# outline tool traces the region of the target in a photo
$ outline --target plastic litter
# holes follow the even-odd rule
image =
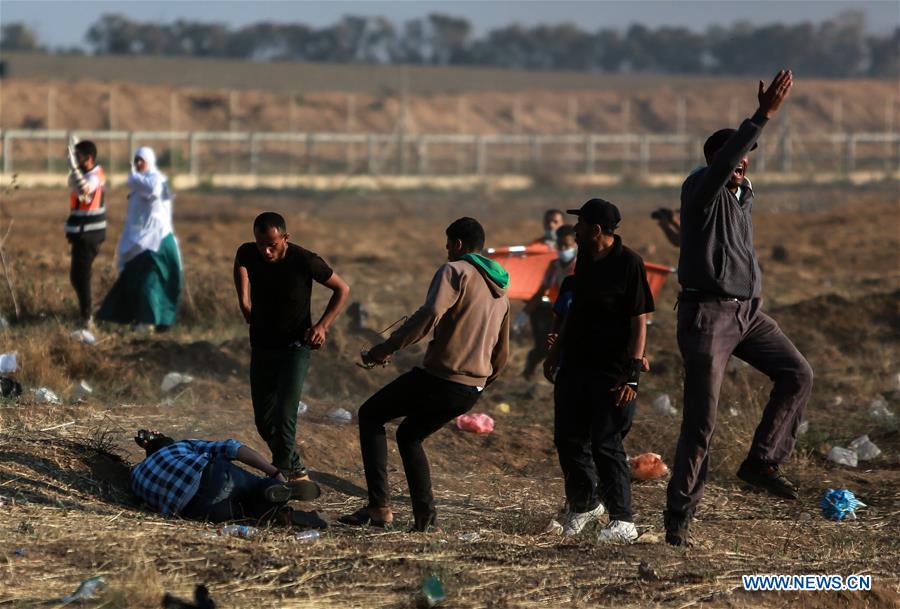
[[[548,524],[544,532],[548,534],[555,535],[562,535],[564,528],[562,524],[558,521],[556,519],[552,519]]]
[[[5,317],[1,316],[0,317],[0,328],[4,328],[9,327],[9,323],[7,319]]]
[[[231,524],[223,527],[218,530],[219,536],[231,536],[249,539],[255,536],[259,533],[259,529],[244,525]]]
[[[895,414],[887,406],[887,402],[881,398],[875,398],[870,404],[869,409],[869,413],[871,417],[877,420],[884,421],[893,420]]]
[[[40,388],[32,391],[37,403],[46,404],[59,404],[62,402],[57,395],[51,390],[45,387]]]
[[[167,392],[182,384],[186,384],[191,382],[194,380],[192,376],[186,374],[175,372],[171,372],[166,374],[161,383],[160,388],[162,392]]]
[[[352,419],[352,413],[345,409],[341,408],[335,408],[328,412],[326,416],[330,421],[338,424],[342,424],[349,423]]]
[[[463,533],[458,536],[458,540],[464,542],[468,543],[476,541],[482,538],[480,532],[470,532],[468,533]]]
[[[651,480],[661,478],[668,474],[669,470],[659,454],[651,453],[644,453],[633,458],[628,459],[631,470],[631,474],[634,479],[641,480]]]
[[[302,401],[298,402],[297,414],[298,416],[307,413],[309,409],[308,405]]]
[[[660,394],[652,401],[651,406],[653,410],[661,414],[669,416],[673,416],[677,415],[677,409],[673,406],[671,398],[668,394]]]
[[[80,329],[70,333],[70,337],[75,339],[85,344],[89,345],[93,345],[98,341],[93,333],[86,329]]]
[[[21,384],[10,378],[6,377],[0,377],[0,397],[10,398],[11,397],[19,397],[22,393],[22,388]]]
[[[99,591],[105,586],[105,580],[100,576],[95,576],[81,582],[75,591],[71,594],[61,598],[59,602],[66,603],[72,603],[76,601],[94,598]]]
[[[456,426],[458,430],[476,433],[489,433],[493,431],[494,427],[494,421],[489,415],[482,413],[475,413],[473,414],[466,414],[458,416],[455,420]]]
[[[320,531],[313,529],[309,529],[311,530],[300,531],[294,534],[294,539],[299,542],[308,543],[314,542],[320,539]]]
[[[501,413],[504,414],[509,414],[511,411],[511,407],[509,403],[503,402],[496,406],[496,410]]]
[[[857,499],[853,492],[846,489],[832,489],[828,488],[824,494],[820,503],[825,518],[840,521],[846,519],[856,519],[855,509],[867,506]]]
[[[864,461],[873,459],[879,456],[882,452],[877,445],[876,445],[869,439],[868,435],[863,435],[853,440],[848,446],[851,449],[855,451],[860,461]]]
[[[422,587],[417,599],[417,606],[429,609],[436,606],[447,599],[442,583],[437,576],[432,575],[423,581]]]
[[[16,371],[17,367],[17,360],[15,351],[14,352],[0,354],[0,373],[7,374]]]
[[[802,421],[798,427],[798,436],[806,434],[808,431],[810,426],[808,421]]]
[[[83,399],[87,397],[93,393],[93,389],[82,379],[73,389],[71,393],[71,397],[76,400]]]
[[[19,556],[20,557],[25,556],[25,550],[22,548],[16,548],[14,552],[15,556]]]
[[[730,406],[729,411],[730,416],[735,417],[739,416],[740,412],[737,408],[731,407]]]
[[[834,446],[829,451],[827,455],[827,459],[837,464],[853,467],[857,467],[858,463],[858,454],[853,450],[842,447]]]

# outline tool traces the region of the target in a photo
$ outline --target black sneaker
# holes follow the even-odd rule
[[[270,486],[265,489],[264,494],[266,500],[272,503],[285,503],[291,500],[308,501],[318,498],[321,493],[320,487],[316,483],[309,480],[292,480],[282,484],[275,484]]]
[[[665,540],[669,545],[685,547],[692,545],[689,536],[689,527],[691,519],[691,515],[683,515],[670,512],[667,510],[663,513],[666,532]]]
[[[746,483],[780,497],[793,500],[799,499],[799,492],[795,485],[788,480],[779,469],[778,465],[762,464],[755,464],[745,459],[735,475]]]

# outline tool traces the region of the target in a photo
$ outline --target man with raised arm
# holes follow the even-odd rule
[[[709,136],[703,147],[707,165],[689,174],[682,187],[680,213],[681,245],[678,275],[682,288],[678,302],[677,337],[684,364],[684,384],[683,417],[664,516],[668,544],[689,545],[689,524],[702,495],[709,464],[709,447],[715,425],[719,394],[728,360],[733,354],[767,375],[775,383],[747,455],[736,475],[746,482],[782,498],[798,499],[798,490],[779,470],[793,450],[802,413],[811,391],[813,374],[807,361],[770,317],[762,312],[761,273],[754,248],[751,212],[755,192],[747,176],[748,153],[755,148],[764,127],[780,108],[794,85],[790,70],[780,70],[768,87],[759,81],[757,111],[737,129],[722,129]]]

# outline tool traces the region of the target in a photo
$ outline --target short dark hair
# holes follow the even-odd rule
[[[557,215],[565,217],[565,215],[563,211],[559,209],[553,208],[554,209],[549,209],[545,211],[544,216],[544,221],[545,221]]]
[[[573,225],[568,224],[564,224],[556,230],[556,234],[557,240],[561,239],[567,236],[575,236],[576,233]]]
[[[145,447],[145,455],[148,457],[165,447],[175,443],[175,440],[167,436],[161,435],[150,440]]]
[[[256,217],[253,224],[254,233],[261,230],[266,231],[273,228],[278,230],[282,234],[286,234],[286,223],[284,219],[280,214],[273,212],[263,212]]]
[[[97,157],[97,148],[93,141],[88,140],[84,140],[79,142],[74,146],[75,152],[80,152],[85,155],[90,157],[96,161]]]
[[[459,239],[466,250],[470,252],[475,252],[480,251],[484,248],[485,238],[485,233],[483,228],[479,222],[475,219],[470,217],[464,217],[456,220],[447,227],[446,232],[447,237],[451,239]]]

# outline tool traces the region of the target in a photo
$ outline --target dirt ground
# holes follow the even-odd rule
[[[138,504],[128,493],[128,467],[143,456],[130,439],[138,427],[159,428],[177,437],[236,438],[264,451],[254,429],[249,399],[247,331],[237,311],[230,274],[234,251],[249,236],[252,218],[268,208],[284,213],[294,240],[324,256],[351,285],[351,298],[369,313],[362,329],[344,314],[330,333],[328,345],[315,356],[303,398],[310,408],[299,423],[298,445],[325,494],[311,506],[330,520],[362,504],[365,495],[355,425],[333,425],[324,414],[338,406],[354,412],[370,393],[421,359],[421,345],[399,355],[388,369],[365,371],[352,364],[383,328],[419,305],[433,271],[445,257],[443,228],[456,217],[473,214],[485,224],[489,245],[520,244],[538,235],[540,212],[549,207],[570,208],[597,194],[621,205],[623,239],[649,261],[676,265],[677,255],[648,216],[653,208],[677,202],[677,190],[622,188],[599,192],[549,190],[520,193],[241,193],[185,192],[176,199],[175,223],[185,262],[186,287],[180,323],[167,334],[146,336],[102,326],[98,344],[87,347],[68,338],[76,323],[64,238],[65,194],[58,191],[19,191],[2,196],[0,235],[15,220],[4,250],[21,312],[16,322],[6,284],[0,281],[0,312],[14,323],[0,330],[0,352],[18,351],[20,367],[15,376],[26,388],[49,387],[62,397],[61,405],[36,404],[29,393],[0,407],[0,607],[50,606],[88,577],[102,575],[109,585],[92,607],[157,607],[164,590],[188,597],[196,583],[206,583],[220,607],[411,607],[424,577],[439,575],[448,593],[447,607],[900,607],[900,313],[900,228],[897,185],[757,188],[756,244],[763,267],[766,307],[811,361],[817,380],[805,417],[810,422],[786,471],[801,486],[802,502],[787,503],[748,491],[734,477],[769,391],[768,379],[736,362],[728,370],[711,457],[710,483],[695,524],[696,547],[673,549],[661,540],[665,480],[634,484],[634,506],[640,541],[628,547],[599,546],[590,533],[570,541],[541,532],[562,505],[562,482],[552,443],[552,386],[520,377],[529,340],[516,338],[509,368],[475,408],[496,418],[495,432],[485,435],[462,434],[449,426],[427,441],[443,533],[406,534],[410,518],[405,481],[392,439],[390,465],[399,527],[393,531],[351,531],[332,526],[315,544],[298,544],[288,530],[266,529],[254,540],[215,537],[215,526],[158,517]],[[642,379],[637,418],[625,445],[630,454],[655,451],[671,464],[679,420],[651,410],[651,399],[666,392],[680,408],[681,367],[674,335],[676,280],[670,278],[657,302],[648,348],[653,370]],[[740,576],[754,573],[872,575],[873,592],[744,593]],[[124,192],[115,190],[109,197],[111,231],[95,266],[95,299],[101,299],[114,279],[113,253],[124,214]],[[856,521],[833,523],[822,518],[818,502],[826,488],[851,488],[867,506]],[[826,461],[827,450],[867,433],[884,454],[851,470]],[[188,372],[195,381],[162,395],[158,384],[167,371]],[[898,415],[888,420],[872,418],[868,409],[879,398]],[[96,392],[80,404],[70,399],[79,380],[86,380]],[[320,312],[326,295],[317,290],[313,307]]]

